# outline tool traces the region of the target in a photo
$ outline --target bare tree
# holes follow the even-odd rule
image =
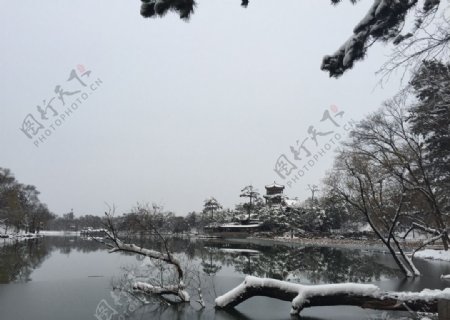
[[[425,13],[424,12],[417,14],[416,23],[412,31],[399,35],[393,40],[394,48],[388,59],[381,67],[377,73],[382,74],[382,79],[389,79],[390,75],[395,71],[400,70],[403,76],[409,71],[416,73],[421,66],[424,60],[433,61],[441,61],[448,62],[450,54],[450,15],[450,8],[448,8],[437,16],[436,10],[431,10]]]
[[[399,221],[402,217],[405,198],[405,188],[385,170],[381,169],[367,156],[346,150],[341,152],[337,159],[334,170],[326,182],[332,192],[365,216],[366,220],[372,229],[388,250],[401,271],[407,276],[417,276],[421,274],[414,265],[412,261],[405,253],[396,236],[397,228]]]
[[[163,243],[162,250],[158,251],[141,247],[131,243],[126,243],[122,240],[113,215],[114,209],[107,213],[105,212],[106,219],[105,221],[106,235],[104,243],[109,249],[109,253],[120,252],[126,252],[150,258],[151,260],[158,261],[164,264],[171,266],[174,273],[174,279],[168,283],[163,283],[162,279],[158,284],[143,282],[137,282],[133,284],[133,289],[146,294],[157,295],[171,295],[177,297],[184,302],[190,301],[190,296],[186,289],[185,280],[185,275],[180,261],[169,249],[168,241],[151,222],[153,217],[151,217],[152,213],[148,208],[140,207],[139,211],[142,216],[142,221],[145,221],[145,227],[153,232]]]
[[[312,185],[308,184],[308,188],[311,192],[311,206],[314,206],[314,197],[315,193],[319,191],[319,189],[317,185]]]
[[[442,236],[443,243],[446,250],[448,249],[448,237],[442,211],[442,202],[439,198],[443,196],[440,191],[440,185],[432,179],[432,175],[428,168],[432,167],[428,163],[431,159],[426,158],[427,150],[422,137],[413,133],[407,121],[408,117],[404,105],[404,97],[398,96],[386,103],[384,107],[360,123],[356,130],[352,131],[352,140],[349,145],[358,155],[363,155],[384,169],[401,184],[402,188],[412,194],[417,193],[423,196],[424,202],[428,204],[427,213],[431,218],[433,227],[437,229]],[[424,224],[425,220],[417,221],[417,214],[414,222]]]
[[[406,274],[418,274],[409,258],[405,256],[397,238],[399,224],[411,224],[411,228],[405,235],[416,228],[430,234],[431,238],[425,241],[425,245],[442,239],[444,249],[448,249],[448,236],[442,208],[444,202],[441,198],[446,196],[441,192],[442,186],[438,180],[433,179],[428,162],[433,160],[426,158],[428,152],[421,136],[414,134],[407,121],[408,117],[404,107],[404,97],[396,97],[386,103],[385,107],[364,119],[351,133],[351,140],[344,144],[344,149],[340,151],[333,172],[327,181],[330,191],[335,192],[345,201],[350,204],[364,215],[374,231],[388,248],[402,271]],[[394,253],[398,248],[399,256]]]

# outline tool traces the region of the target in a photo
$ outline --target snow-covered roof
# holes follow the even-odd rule
[[[275,188],[283,188],[284,190],[285,186],[283,185],[281,185],[277,184],[274,180],[274,183],[269,185],[266,185],[265,187],[266,189]]]

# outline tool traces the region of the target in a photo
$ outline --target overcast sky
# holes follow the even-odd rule
[[[0,166],[10,168],[20,182],[35,185],[41,192],[41,198],[55,214],[63,214],[73,208],[76,214],[102,214],[106,203],[115,204],[120,212],[126,211],[138,202],[156,202],[181,215],[193,210],[201,210],[204,198],[214,195],[226,208],[240,202],[239,193],[243,186],[251,184],[264,192],[264,185],[274,182],[287,184],[274,170],[277,158],[284,153],[298,168],[305,164],[294,159],[289,147],[309,137],[308,128],[314,125],[320,132],[341,130],[328,121],[320,122],[324,112],[332,105],[346,114],[339,121],[357,120],[379,107],[382,101],[392,96],[400,87],[399,79],[393,79],[383,88],[375,86],[380,78],[374,74],[390,52],[390,47],[374,46],[366,59],[338,80],[329,78],[320,68],[322,56],[333,53],[350,35],[353,27],[364,15],[371,3],[362,2],[355,6],[345,2],[335,7],[328,1],[286,0],[281,2],[264,0],[252,1],[247,9],[241,9],[239,0],[202,0],[188,24],[172,13],[161,19],[144,19],[139,15],[140,1],[109,0],[45,1],[0,1],[1,64],[0,69]],[[89,93],[76,110],[69,114],[44,141],[35,146],[36,138],[46,133],[42,130],[30,139],[20,129],[26,116],[30,114],[47,129],[75,100],[78,94],[65,95],[65,107],[54,92],[57,85],[69,92],[81,89]],[[333,154],[329,152],[317,160],[312,168],[285,190],[288,196],[304,199],[309,195],[307,183],[319,184],[333,160]],[[55,97],[56,117],[49,111],[45,122],[36,107]],[[87,87],[75,80],[67,81],[73,68],[80,75],[83,71],[80,65],[92,72],[80,78]],[[318,137],[319,148],[329,136]],[[90,84],[100,80],[93,92]]]

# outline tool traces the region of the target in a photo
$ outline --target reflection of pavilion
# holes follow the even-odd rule
[[[266,200],[266,205],[270,206],[275,205],[281,205],[283,201],[286,197],[283,193],[285,188],[285,186],[277,184],[274,180],[274,183],[269,185],[265,186],[266,191],[266,195],[263,196]]]

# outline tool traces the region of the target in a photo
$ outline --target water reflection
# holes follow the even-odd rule
[[[417,261],[417,267],[426,274],[419,279],[407,280],[401,277],[388,255],[376,254],[357,250],[317,247],[309,247],[236,242],[232,241],[175,238],[170,240],[170,247],[177,254],[194,264],[209,277],[214,279],[215,289],[209,300],[209,308],[200,310],[199,305],[195,303],[188,305],[150,305],[139,309],[127,319],[274,319],[287,319],[289,308],[289,303],[254,298],[231,312],[215,311],[212,307],[214,295],[223,293],[240,283],[244,275],[251,275],[305,283],[373,282],[387,290],[420,290],[424,288],[442,288],[447,284],[438,279],[441,273],[450,273],[449,263],[433,263],[425,261]],[[5,310],[8,319],[19,318],[8,309],[10,301],[14,301],[31,292],[29,288],[25,289],[13,283],[35,283],[36,292],[58,292],[60,285],[70,287],[65,298],[72,303],[78,301],[73,306],[73,319],[88,318],[92,315],[98,302],[110,298],[111,288],[110,281],[114,274],[119,274],[122,266],[132,263],[143,265],[142,258],[127,254],[120,255],[116,254],[108,255],[103,245],[95,241],[79,237],[46,237],[7,245],[0,247],[0,284],[0,309]],[[310,316],[316,319],[338,319],[335,308],[322,315],[316,310],[305,312],[305,316]],[[139,244],[154,249],[160,249],[163,244],[153,239],[139,239]],[[24,319],[33,314],[34,310],[23,308],[17,311]],[[46,299],[56,303],[63,296],[59,293],[49,295]],[[59,316],[51,317],[43,312],[36,319],[57,320]],[[57,278],[55,273],[63,264],[65,268]],[[77,297],[86,296],[85,292],[89,292],[89,297],[82,301]],[[368,318],[356,313],[355,319]],[[93,275],[101,275],[103,278],[89,278]],[[347,315],[340,319],[353,319]],[[75,266],[67,268],[71,264]]]
[[[26,282],[31,281],[30,274],[37,268],[41,266],[44,261],[48,258],[54,250],[62,254],[69,255],[74,251],[85,253],[104,250],[97,242],[88,240],[78,237],[45,237],[43,238],[32,239],[20,241],[7,242],[4,240],[0,249],[0,284],[15,282]]]
[[[7,283],[15,281],[24,282],[30,281],[30,275],[34,269],[41,265],[50,252],[48,247],[42,243],[41,239],[33,239],[22,242],[17,242],[0,248],[0,283]]]
[[[208,275],[216,275],[224,266],[233,267],[235,272],[240,274],[311,283],[330,282],[371,282],[378,281],[382,278],[391,278],[399,275],[396,270],[378,262],[376,257],[358,250],[347,250],[331,248],[309,247],[291,247],[279,245],[269,246],[201,240],[190,241],[186,239],[174,238],[169,244],[175,253],[184,253],[189,260],[199,260],[203,272]],[[95,241],[79,237],[47,237],[15,243],[0,248],[0,283],[19,282],[30,281],[30,275],[35,268],[39,267],[52,251],[57,251],[62,254],[70,255],[72,251],[85,253],[105,250],[102,245]],[[140,244],[156,249],[160,249],[161,243],[148,239]]]
[[[218,242],[209,242],[205,248],[211,265],[214,260],[217,265],[233,266],[236,272],[249,275],[301,282],[315,283],[326,282],[371,282],[378,281],[383,278],[389,278],[401,275],[394,269],[378,262],[377,257],[358,250],[347,250],[331,248],[309,247],[267,246]],[[206,254],[201,252],[202,260]]]

